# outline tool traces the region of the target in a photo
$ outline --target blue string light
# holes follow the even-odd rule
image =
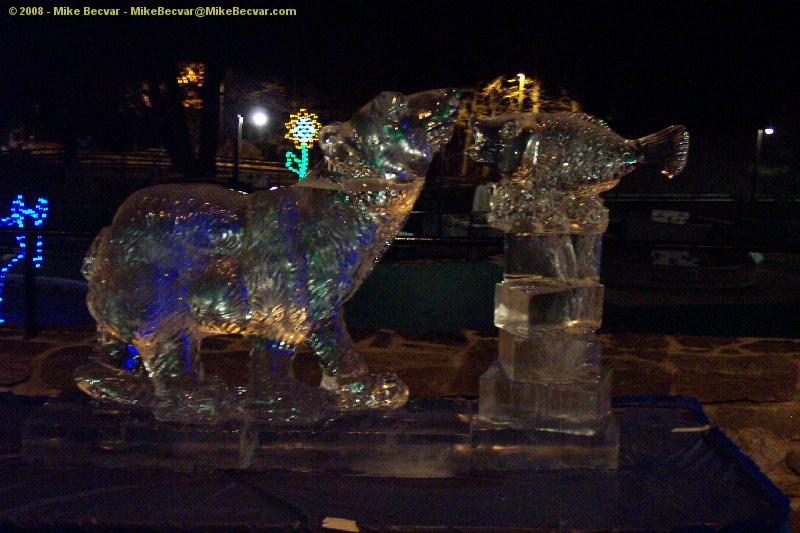
[[[46,217],[48,209],[48,202],[44,197],[38,197],[35,207],[26,207],[24,203],[21,195],[17,195],[12,202],[10,214],[6,217],[0,219],[0,227],[11,227],[16,226],[23,230],[25,217],[29,217],[32,219],[34,228],[40,226]],[[6,275],[10,268],[25,256],[27,249],[27,242],[25,233],[15,236],[20,252],[15,256],[4,266],[0,270],[0,307],[2,304],[2,290]],[[43,258],[42,251],[42,235],[36,235],[35,254],[32,259],[35,268],[39,268]],[[0,323],[4,323],[4,319],[0,315]]]

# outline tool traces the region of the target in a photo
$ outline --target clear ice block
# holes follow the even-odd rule
[[[600,267],[602,251],[602,234],[583,233],[571,235],[571,240],[576,260],[577,278],[585,280],[592,280],[599,281],[600,277]]]
[[[546,234],[514,234],[510,233],[505,235],[504,252],[504,277],[508,280],[520,278],[524,279],[529,278],[535,279],[548,278],[563,280],[573,279],[577,278],[576,258],[569,234],[550,233]]]
[[[554,382],[548,379],[516,380],[510,378],[496,361],[481,377],[479,383],[479,394],[480,398],[479,415],[486,420],[519,428],[533,428],[568,433],[592,435],[599,431],[610,414],[611,405],[610,400],[611,370],[593,365],[586,365],[579,371],[574,373],[571,380],[563,382]]]
[[[293,425],[278,423],[233,423],[205,426],[156,421],[146,410],[121,411],[57,399],[41,407],[25,422],[22,438],[22,456],[26,462],[41,465],[83,465],[125,469],[158,468],[178,471],[247,469],[251,471],[272,470],[389,477],[434,478],[457,476],[477,470],[522,470],[595,467],[613,468],[617,466],[616,425],[611,422],[594,435],[521,430],[487,423],[478,419],[476,402],[460,399],[413,400],[400,409],[389,411],[368,411],[319,424]]]
[[[513,380],[525,380],[544,379],[556,382],[568,381],[587,364],[598,364],[601,350],[599,341],[594,333],[563,334],[562,332],[539,332],[527,337],[517,336],[501,328],[498,333],[498,360],[507,376]]]
[[[573,234],[546,233],[542,234],[528,234],[506,233],[505,237],[504,250],[504,279],[509,280],[536,279],[577,280],[599,280],[599,274],[602,240],[602,235],[589,233]]]
[[[566,283],[545,279],[532,281],[505,281],[496,285],[495,294],[495,325],[518,336],[529,337],[539,332],[559,330],[572,333],[583,331],[594,331],[601,326],[604,287],[595,281]]]

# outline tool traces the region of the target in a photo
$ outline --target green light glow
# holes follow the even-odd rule
[[[303,179],[307,173],[308,161],[308,149],[306,144],[302,144],[300,150],[302,156],[298,158],[295,154],[290,151],[285,152],[286,160],[285,166],[290,170],[298,175],[299,179]],[[293,163],[296,167],[292,167]]]

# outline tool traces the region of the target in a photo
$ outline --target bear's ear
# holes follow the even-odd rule
[[[318,142],[322,150],[326,152],[326,146],[330,145],[331,143],[335,142],[334,138],[338,135],[341,128],[341,123],[333,123],[324,126],[320,129]]]
[[[349,123],[333,123],[320,128],[319,139],[318,143],[324,155],[329,159],[335,161],[341,161],[349,159],[355,156],[356,151],[351,142],[353,134],[352,128]]]

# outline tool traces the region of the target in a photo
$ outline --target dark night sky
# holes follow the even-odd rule
[[[205,50],[216,49],[231,66],[243,66],[268,74],[288,75],[313,82],[322,90],[365,100],[383,89],[409,92],[442,86],[470,86],[502,74],[512,76],[521,71],[567,90],[584,104],[586,111],[609,119],[621,134],[639,135],[668,123],[685,123],[692,131],[722,135],[745,134],[767,123],[796,125],[798,121],[795,100],[800,91],[797,81],[799,40],[785,3],[752,3],[748,12],[729,2],[486,2],[478,10],[461,6],[450,12],[443,3],[376,2],[356,7],[325,3],[288,2],[282,4],[298,9],[298,16],[250,19],[222,17],[200,19],[185,17],[143,19],[126,15],[108,18],[21,17],[0,13],[2,105],[12,107],[48,94],[54,84],[80,83],[136,67],[147,42],[179,59],[191,60]]]

